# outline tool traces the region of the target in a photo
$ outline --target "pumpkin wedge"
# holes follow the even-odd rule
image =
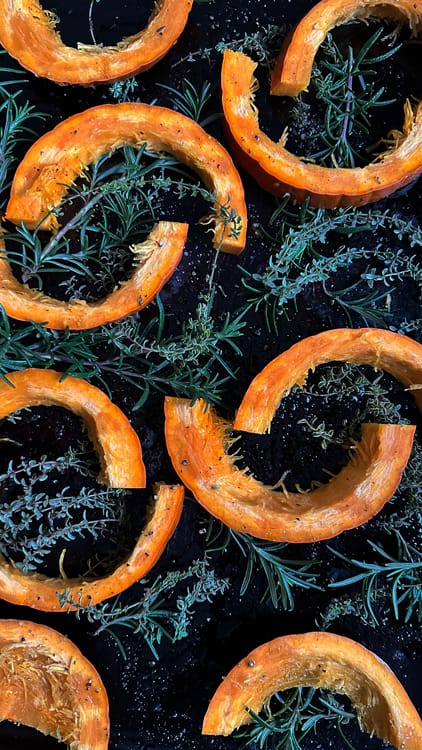
[[[355,20],[375,18],[390,19],[396,24],[408,26],[413,37],[422,30],[422,0],[321,0],[302,18],[286,41],[278,57],[272,74],[271,94],[286,96],[295,96],[308,88],[312,73],[312,68],[317,51],[329,32],[333,28]]]
[[[145,488],[146,475],[139,438],[125,415],[101,390],[83,379],[64,375],[58,372],[46,369],[29,368],[24,370],[8,373],[6,377],[7,381],[0,381],[0,419],[27,407],[43,405],[48,406],[61,406],[70,410],[82,418],[88,431],[89,436],[100,459],[101,471],[98,480],[113,488]]]
[[[362,424],[362,440],[356,444],[349,463],[328,483],[308,492],[281,492],[263,484],[245,471],[236,467],[235,458],[226,452],[232,441],[230,435],[233,425],[217,416],[213,409],[200,399],[193,404],[187,399],[167,397],[165,404],[166,423],[165,428],[167,448],[176,472],[200,504],[210,513],[232,529],[264,539],[279,542],[307,543],[331,538],[345,530],[353,528],[365,522],[378,512],[394,493],[409,458],[415,430],[415,426],[403,425]]]
[[[153,12],[145,29],[134,35],[123,39],[114,46],[106,46],[91,44],[82,44],[75,48],[65,45],[55,27],[56,21],[52,13],[44,10],[38,0],[0,0],[2,23],[0,27],[0,42],[21,65],[35,74],[61,84],[87,84],[108,83],[144,72],[161,60],[178,39],[186,24],[193,0],[157,0]]]
[[[294,385],[303,386],[306,380],[308,373],[319,365],[333,361],[348,362],[360,365],[369,365],[378,370],[384,370],[396,378],[403,386],[411,391],[420,409],[422,410],[422,345],[406,336],[383,329],[364,328],[360,329],[333,329],[304,339],[271,361],[253,380],[243,398],[234,421],[234,429],[262,433],[269,431],[271,422],[282,398],[290,392]]]
[[[52,578],[36,573],[25,573],[13,564],[9,562],[0,553],[0,597],[12,603],[31,607],[38,610],[53,612],[73,610],[103,601],[120,593],[147,575],[161,556],[176,528],[182,512],[184,496],[184,488],[179,485],[171,485],[157,484],[154,489],[155,493],[148,520],[131,553],[112,573],[102,578],[94,579],[68,578]],[[64,604],[62,596],[67,600]]]
[[[405,102],[403,134],[399,138],[396,146],[383,153],[377,161],[361,168],[329,168],[305,161],[303,157],[294,155],[284,146],[282,141],[275,142],[261,130],[259,123],[259,113],[253,99],[257,84],[254,74],[257,64],[244,53],[225,50],[221,78],[223,108],[227,130],[227,136],[231,151],[238,162],[257,182],[262,188],[278,196],[291,195],[295,201],[302,202],[308,199],[311,206],[329,208],[364,205],[381,199],[414,181],[422,173],[422,103],[413,111],[409,102]]]
[[[28,227],[55,230],[59,224],[52,211],[59,206],[68,188],[89,164],[123,146],[144,147],[149,151],[169,153],[199,174],[208,189],[215,195],[214,244],[225,252],[238,254],[244,249],[246,238],[246,208],[242,183],[229,154],[218,141],[209,135],[193,120],[175,111],[163,107],[132,102],[128,103],[99,105],[67,118],[35,142],[17,167],[11,189],[5,217],[16,224],[22,223]],[[236,223],[221,213],[223,206],[237,218]]]
[[[21,620],[0,620],[0,719],[26,725],[67,744],[71,750],[107,750],[109,743],[109,710],[107,693],[99,674],[91,663],[82,654],[75,644],[61,633],[47,626]]]
[[[50,329],[86,330],[118,320],[142,309],[154,298],[171,276],[181,259],[189,225],[175,222],[159,222],[150,233],[147,241],[131,246],[137,265],[128,281],[123,282],[107,298],[91,303],[79,298],[74,298],[67,302],[49,296],[20,282],[14,275],[7,257],[4,241],[0,238],[0,303],[8,316],[23,321],[32,321],[43,325]]]
[[[414,706],[399,680],[381,659],[354,640],[328,632],[309,632],[304,634],[283,636],[257,647],[228,673],[212,698],[203,722],[202,733],[208,735],[229,735],[238,727],[253,720],[247,709],[258,713],[276,692],[300,686],[328,689],[348,696],[356,711],[361,728],[372,735],[376,735],[399,750],[419,750],[422,746],[422,723]]]

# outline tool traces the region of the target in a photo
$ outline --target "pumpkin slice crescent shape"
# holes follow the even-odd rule
[[[58,405],[69,409],[84,419],[90,437],[99,456],[101,467],[99,479],[111,487],[122,488],[145,488],[146,475],[139,438],[123,413],[101,390],[81,379],[63,375],[51,370],[32,369],[8,373],[6,382],[0,382],[0,419],[22,408],[39,405]],[[183,508],[184,488],[179,485],[157,484],[145,527],[141,533],[131,554],[111,574],[99,579],[53,578],[36,573],[25,573],[18,567],[0,554],[0,597],[12,603],[24,605],[46,611],[63,611],[63,606],[58,597],[66,595],[66,610],[100,602],[123,591],[148,573],[162,554],[178,523]]]
[[[55,27],[55,20],[52,14],[44,10],[38,0],[0,0],[2,22],[0,26],[0,42],[21,65],[35,74],[61,84],[75,84],[88,85],[100,83],[108,83],[144,72],[160,61],[177,41],[185,26],[194,0],[157,0],[154,10],[145,29],[132,36],[123,39],[114,46],[106,46],[91,44],[81,44],[76,48],[65,45]]]
[[[166,442],[173,465],[179,476],[196,498],[210,513],[235,530],[272,541],[297,543],[324,540],[364,523],[378,513],[395,492],[410,455],[415,429],[412,425],[362,424],[362,438],[355,446],[348,464],[328,483],[308,492],[281,492],[263,484],[245,471],[236,467],[235,458],[228,453],[231,429],[260,433],[267,431],[280,401],[296,384],[302,387],[309,370],[324,362],[341,361],[370,365],[389,372],[414,394],[417,401],[421,406],[422,346],[408,337],[379,329],[335,329],[303,340],[268,364],[253,380],[242,401],[233,425],[218,417],[212,409],[199,400],[192,406],[188,400],[167,397],[166,402]]]
[[[144,308],[156,295],[170,278],[181,259],[189,225],[180,223],[163,221],[157,223],[145,241],[131,247],[137,264],[130,278],[122,283],[107,297],[95,302],[88,302],[79,298],[74,298],[67,302],[47,295],[38,290],[21,283],[14,275],[8,259],[4,241],[0,238],[0,303],[8,316],[21,321],[30,321],[41,324],[50,329],[86,330],[119,320]]]
[[[83,655],[74,643],[61,633],[47,626],[20,620],[0,620],[0,721],[7,720],[26,725],[67,744],[71,750],[108,750],[110,729],[108,699],[105,687],[96,669]]]
[[[227,136],[231,151],[238,162],[257,182],[265,190],[279,196],[291,195],[296,202],[303,202],[308,199],[311,206],[329,208],[364,205],[384,198],[414,181],[422,173],[422,103],[414,111],[409,101],[405,102],[403,132],[394,147],[382,153],[378,159],[363,167],[343,168],[330,168],[305,161],[301,156],[297,156],[285,147],[282,138],[277,144],[259,127],[259,113],[253,99],[257,84],[254,74],[257,64],[244,53],[225,50],[221,76],[222,98]],[[391,5],[383,4],[387,12]],[[420,3],[410,3],[419,7]]]
[[[122,146],[146,147],[156,152],[169,152],[182,162],[196,170],[215,198],[214,214],[203,221],[214,225],[214,245],[223,251],[237,254],[243,251],[246,240],[247,215],[242,183],[227,151],[190,118],[168,109],[139,103],[125,103],[113,105],[102,105],[72,116],[58,125],[35,142],[17,168],[5,217],[16,224],[23,223],[27,228],[57,231],[58,223],[54,211],[64,198],[67,189],[89,164]],[[131,247],[138,263],[130,279],[119,286],[105,299],[92,303],[76,298],[67,303],[48,296],[15,279],[3,241],[0,247],[0,302],[8,315],[22,321],[31,321],[57,329],[84,330],[117,320],[141,309],[149,303],[170,277],[181,259],[188,228],[186,224],[162,221],[157,224],[146,241]]]
[[[48,369],[29,368],[27,369],[8,373],[0,383],[0,419],[24,408],[35,406],[61,406],[70,410],[82,418],[100,461],[101,470],[98,480],[113,488],[145,488],[146,475],[139,438],[125,415],[108,397],[104,392],[84,379],[70,376]]]
[[[244,249],[246,238],[246,207],[242,182],[229,155],[222,145],[197,123],[185,115],[167,108],[135,102],[100,105],[71,116],[43,135],[32,145],[16,169],[5,217],[16,224],[22,223],[29,228],[57,230],[58,222],[52,211],[58,207],[67,190],[77,177],[82,175],[88,165],[94,163],[102,156],[124,146],[143,147],[154,153],[169,153],[182,163],[196,171],[209,191],[215,196],[214,233],[214,244],[224,252],[238,254]],[[223,208],[236,217],[236,224],[221,213]]]
[[[28,606],[38,610],[49,612],[66,612],[96,604],[119,594],[148,574],[160,557],[177,526],[183,509],[184,489],[181,485],[171,485],[157,484],[153,501],[147,522],[129,556],[119,564],[113,572],[102,578],[93,579],[67,578],[52,578],[36,573],[24,573],[15,565],[9,562],[0,553],[0,597],[14,604]]]
[[[325,688],[338,693],[347,695],[356,710],[360,726],[369,733],[376,735],[399,750],[420,750],[422,743],[422,722],[407,693],[398,679],[381,659],[354,640],[328,632],[310,632],[302,634],[282,636],[259,646],[237,664],[226,676],[212,698],[204,719],[202,733],[208,735],[229,735],[238,727],[252,720],[247,708],[258,713],[276,692],[296,687]]]

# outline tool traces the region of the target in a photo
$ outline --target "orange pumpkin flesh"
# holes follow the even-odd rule
[[[61,406],[72,411],[83,419],[101,464],[101,470],[98,480],[113,488],[145,488],[146,475],[139,438],[122,411],[99,389],[82,379],[64,375],[53,370],[30,368],[6,374],[8,382],[0,381],[0,419],[21,409],[32,406],[47,405]]]
[[[198,173],[208,189],[215,195],[216,217],[214,223],[214,244],[225,252],[238,254],[244,249],[246,238],[246,208],[241,180],[227,151],[190,118],[170,109],[141,103],[121,103],[100,105],[70,117],[45,134],[33,144],[16,170],[5,217],[16,224],[24,223],[28,228],[54,229],[58,226],[56,217],[50,212],[59,205],[67,189],[89,164],[122,146],[146,147],[148,151],[169,153]],[[219,207],[227,205],[241,218],[241,230],[233,236],[233,227],[218,215]]]
[[[93,328],[120,319],[145,307],[161,289],[171,276],[181,259],[189,225],[173,222],[159,222],[154,228],[146,241],[132,247],[138,264],[129,280],[121,283],[107,298],[89,304],[83,299],[75,298],[67,302],[48,296],[19,282],[14,276],[6,254],[4,242],[0,239],[0,303],[9,316],[22,321],[31,321],[42,324],[51,329],[60,329],[81,330]]]
[[[422,0],[352,0],[322,0],[309,11],[296,26],[277,59],[272,75],[271,86],[271,94],[286,96],[295,96],[308,88],[312,73],[312,68],[317,51],[331,29],[354,20],[373,18],[389,18],[396,23],[405,24],[410,28],[412,35],[416,36],[422,28]]]
[[[415,180],[422,171],[422,104],[413,112],[409,102],[405,107],[404,135],[398,146],[383,153],[379,160],[361,168],[331,168],[305,162],[302,157],[293,154],[279,142],[275,142],[260,129],[258,118],[259,114],[254,102],[254,93],[257,84],[253,74],[257,64],[243,53],[225,49],[221,77],[223,108],[231,151],[241,166],[252,175],[262,188],[278,196],[289,194],[299,203],[308,199],[311,206],[327,208],[361,205],[380,200]]]
[[[349,362],[360,365],[368,365],[387,372],[392,375],[407,388],[411,390],[420,409],[422,410],[422,345],[408,337],[384,329],[364,328],[362,329],[333,329],[304,339],[274,359],[255,377],[243,398],[234,421],[234,429],[252,432],[263,433],[269,430],[272,419],[283,397],[287,395],[295,385],[302,386],[305,382],[309,371],[314,369],[319,365],[333,361]]]
[[[233,426],[222,419],[201,399],[192,406],[189,400],[167,397],[165,406],[166,420],[165,428],[167,448],[176,472],[198,501],[210,513],[232,529],[264,539],[280,542],[311,542],[327,539],[367,521],[390,499],[397,487],[411,451],[415,427],[407,425],[362,424],[362,439],[356,445],[350,461],[329,483],[309,492],[279,492],[263,484],[236,466],[234,457],[227,454],[226,450],[230,443],[229,433]]]
[[[21,65],[38,76],[47,78],[61,84],[84,84],[107,83],[144,72],[161,60],[178,39],[186,24],[193,0],[158,0],[146,28],[133,36],[122,39],[116,46],[82,45],[77,49],[64,45],[56,29],[52,14],[44,11],[37,0],[0,0],[2,23],[0,27],[0,42]]]
[[[146,575],[159,559],[176,528],[182,512],[184,496],[184,488],[179,485],[168,485],[160,484],[155,487],[154,501],[151,506],[148,520],[131,554],[109,575],[100,579],[60,578],[52,578],[36,573],[24,573],[12,563],[7,562],[0,553],[0,597],[14,604],[24,605],[40,610],[51,612],[67,611],[97,603],[121,593]],[[58,597],[65,594],[69,604],[61,605]]]
[[[0,721],[7,720],[28,726],[67,744],[71,750],[107,750],[109,737],[108,697],[105,688],[95,668],[69,639],[62,634],[46,626],[27,621],[13,620],[0,620]]]
[[[212,698],[203,723],[203,735],[229,735],[238,727],[253,720],[247,708],[258,713],[276,692],[295,687],[325,688],[348,696],[356,710],[360,726],[364,730],[379,737],[400,750],[419,750],[422,746],[422,723],[409,697],[398,679],[381,659],[358,643],[348,638],[325,632],[310,632],[305,634],[283,636],[259,646],[233,668],[225,678]]]

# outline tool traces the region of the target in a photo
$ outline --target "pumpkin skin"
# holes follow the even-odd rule
[[[139,438],[125,415],[101,390],[83,379],[64,375],[53,370],[29,369],[9,373],[6,377],[8,382],[0,381],[0,419],[23,408],[40,405],[51,406],[62,406],[72,411],[83,419],[90,438],[100,459],[101,469],[98,480],[113,488],[144,488],[146,481],[146,475]]]
[[[41,324],[50,329],[86,330],[118,320],[142,309],[147,306],[172,275],[182,257],[189,225],[175,222],[159,222],[153,229],[145,242],[135,245],[134,252],[139,262],[128,281],[123,282],[107,298],[91,303],[79,298],[75,298],[67,302],[49,296],[18,281],[14,275],[6,255],[5,242],[0,238],[0,302],[7,315],[21,321],[31,321]]]
[[[157,484],[154,489],[155,493],[148,520],[131,554],[110,574],[100,579],[60,578],[52,578],[36,573],[25,573],[7,560],[0,553],[0,597],[14,604],[28,606],[38,610],[53,612],[66,612],[101,602],[122,592],[148,574],[160,557],[177,526],[183,509],[184,489],[181,485],[171,485]],[[68,603],[62,606],[58,597],[66,593]]]
[[[122,39],[116,46],[82,45],[77,49],[64,44],[55,28],[55,21],[52,14],[44,11],[38,0],[0,0],[0,9],[3,20],[0,29],[0,42],[21,65],[36,75],[47,78],[60,84],[78,84],[87,85],[112,82],[142,73],[160,61],[177,41],[185,26],[194,0],[158,0],[146,28],[133,36]]]
[[[190,400],[167,397],[165,403],[166,424],[165,429],[167,448],[176,472],[200,504],[210,513],[232,529],[263,539],[279,542],[308,543],[331,538],[344,531],[363,524],[379,511],[395,492],[411,451],[415,427],[407,425],[362,424],[362,440],[357,443],[350,462],[328,483],[308,492],[278,492],[235,466],[235,457],[228,455],[226,448],[231,444],[229,434],[233,426],[216,415],[213,409],[199,398],[192,406]]]
[[[304,339],[271,361],[253,380],[243,398],[234,421],[234,429],[262,433],[269,431],[271,422],[282,398],[290,392],[294,385],[303,386],[309,371],[314,369],[319,365],[334,361],[348,362],[360,365],[370,365],[376,369],[384,370],[396,378],[406,388],[412,391],[420,410],[422,410],[422,345],[406,336],[383,329],[364,328],[360,329],[333,329]]]
[[[397,147],[384,152],[377,161],[361,168],[331,168],[305,162],[302,157],[294,155],[280,143],[276,143],[261,130],[258,121],[259,113],[254,103],[254,91],[256,87],[254,72],[257,64],[244,53],[225,50],[221,78],[223,109],[225,118],[227,138],[234,156],[238,162],[257,182],[263,189],[277,196],[289,194],[297,202],[309,201],[309,206],[331,208],[363,205],[380,200],[414,181],[422,173],[422,104],[418,105],[414,113],[408,101],[405,105],[404,134]]]
[[[26,725],[68,744],[69,750],[107,750],[109,737],[108,697],[100,676],[94,667],[67,637],[47,626],[20,620],[0,620],[0,721],[7,720]]]
[[[16,169],[5,217],[16,224],[22,223],[29,228],[55,230],[58,225],[56,217],[50,212],[59,205],[67,189],[89,164],[123,146],[144,147],[153,152],[167,152],[197,172],[209,190],[214,193],[216,210],[227,202],[241,219],[241,228],[236,237],[232,236],[232,227],[225,225],[223,218],[217,216],[214,221],[214,245],[224,252],[238,254],[245,248],[247,216],[243,187],[239,176],[227,151],[199,125],[191,119],[175,111],[157,106],[130,102],[128,103],[99,105],[67,118],[36,141],[28,151]]]
[[[422,30],[422,0],[321,0],[301,20],[288,38],[278,57],[272,74],[271,89],[272,94],[284,96],[295,96],[308,88],[312,73],[312,68],[317,51],[325,39],[329,31],[336,27],[354,20],[373,18],[390,19],[399,24],[406,24],[414,37]]]
[[[246,707],[258,713],[274,693],[294,687],[326,688],[349,697],[356,711],[362,729],[381,738],[400,750],[420,750],[422,743],[422,723],[414,706],[399,680],[381,659],[354,640],[328,632],[309,632],[301,634],[280,637],[258,647],[232,669],[219,686],[211,701],[203,723],[203,734],[229,735],[238,727],[253,720]]]

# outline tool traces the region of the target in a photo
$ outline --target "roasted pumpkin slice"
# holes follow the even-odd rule
[[[354,20],[373,18],[391,19],[397,24],[407,25],[414,37],[422,30],[422,0],[360,0],[323,0],[318,3],[302,18],[286,41],[278,57],[272,74],[271,87],[271,94],[287,96],[295,96],[308,88],[312,73],[312,68],[317,51],[331,29]]]
[[[115,46],[88,45],[82,44],[77,48],[65,46],[55,28],[56,21],[51,13],[44,10],[38,0],[0,0],[2,19],[0,27],[0,42],[21,65],[38,76],[44,77],[61,84],[81,84],[86,85],[110,82],[132,76],[147,70],[161,60],[178,39],[186,24],[193,0],[157,0],[154,10],[145,29],[134,35],[123,39]]]
[[[72,641],[62,634],[46,626],[23,620],[0,620],[0,719],[26,725],[67,744],[71,750],[107,750],[109,743],[109,708],[106,690],[98,672]]]
[[[57,229],[58,223],[52,211],[58,207],[68,188],[89,164],[123,146],[146,147],[148,151],[169,153],[197,172],[209,190],[215,195],[214,244],[225,252],[238,254],[244,249],[246,238],[246,210],[243,187],[239,176],[228,153],[218,141],[206,133],[201,126],[188,117],[170,109],[141,103],[103,104],[69,117],[36,141],[16,169],[5,217],[16,224],[24,223],[28,228]]]
[[[408,695],[400,682],[390,669],[380,658],[357,642],[348,638],[327,632],[309,632],[304,634],[283,636],[259,646],[237,664],[226,676],[212,698],[204,719],[202,733],[208,735],[229,735],[238,727],[252,720],[250,709],[257,714],[276,692],[300,686],[328,689],[348,696],[356,711],[359,723],[362,729],[379,737],[399,750],[419,750],[422,746],[422,722]]]
[[[61,406],[70,410],[82,418],[86,426],[90,438],[98,454],[101,465],[101,470],[98,480],[113,488],[145,488],[146,475],[139,438],[125,415],[101,390],[83,379],[64,375],[54,370],[30,368],[6,374],[7,381],[0,381],[0,419],[27,407],[43,405],[50,406]]]
[[[273,360],[255,377],[243,398],[234,422],[234,429],[258,433],[263,433],[269,430],[272,419],[283,397],[287,395],[295,385],[301,386],[305,383],[308,373],[319,365],[334,361],[348,362],[360,365],[370,365],[376,369],[387,371],[412,392],[422,411],[422,345],[408,337],[384,329],[364,328],[362,329],[334,329],[303,339]]]
[[[414,181],[422,171],[422,103],[414,111],[408,101],[404,108],[405,118],[403,132],[396,146],[383,153],[377,161],[361,168],[329,168],[305,161],[303,157],[294,155],[280,142],[276,143],[260,129],[258,117],[259,113],[253,99],[258,84],[253,74],[257,64],[244,53],[225,50],[221,77],[223,108],[231,150],[238,162],[257,182],[262,188],[278,196],[291,195],[295,201],[302,202],[308,199],[310,206],[332,208],[368,204],[387,196]]]
[[[131,277],[117,288],[107,297],[97,302],[89,303],[77,297],[67,302],[48,296],[23,284],[14,276],[6,254],[5,244],[0,237],[0,303],[9,316],[22,321],[31,321],[42,324],[51,329],[85,330],[118,320],[145,307],[161,289],[171,276],[181,259],[189,225],[173,222],[159,222],[154,228],[146,241],[132,246],[132,249],[137,265]]]
[[[67,611],[98,603],[122,592],[145,576],[151,570],[162,554],[178,523],[183,508],[184,488],[179,485],[168,485],[160,484],[155,486],[155,493],[148,520],[131,554],[108,576],[96,579],[64,578],[52,578],[36,573],[24,573],[15,564],[8,562],[0,553],[0,597],[14,604],[24,605],[40,610],[52,612]]]
[[[189,400],[167,397],[165,406],[166,416],[165,432],[167,448],[174,467],[180,478],[206,510],[232,529],[264,539],[280,542],[312,542],[330,538],[344,531],[364,523],[380,510],[394,493],[410,455],[415,428],[407,425],[362,424],[362,440],[356,444],[350,462],[329,483],[309,492],[296,492],[278,491],[260,482],[247,472],[236,467],[235,458],[227,453],[231,440],[230,435],[233,425],[223,420],[202,400],[197,400],[193,406]]]

